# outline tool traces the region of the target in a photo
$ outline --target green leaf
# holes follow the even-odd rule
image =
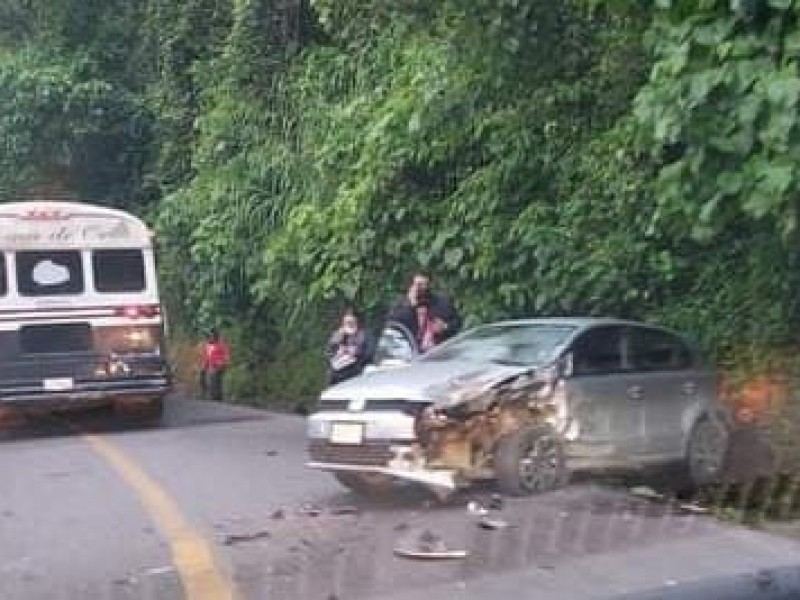
[[[797,169],[793,166],[778,166],[775,165],[767,167],[761,171],[761,175],[759,183],[766,189],[775,194],[784,194],[791,188],[795,180]]]
[[[783,41],[783,46],[784,52],[787,56],[798,57],[800,56],[800,29],[796,29],[788,34]]]
[[[800,78],[795,75],[785,74],[767,79],[767,95],[770,101],[776,104],[781,104],[787,107],[795,107],[800,99]]]
[[[787,10],[792,7],[793,0],[767,0],[767,3],[771,8],[779,10]]]
[[[716,181],[719,189],[722,194],[731,196],[739,194],[743,187],[744,181],[742,173],[735,171],[727,171],[722,173],[718,176]],[[716,195],[712,200],[706,203],[703,207],[703,212],[713,212],[719,200]],[[708,220],[702,217],[704,220]]]
[[[421,128],[421,116],[419,112],[414,112],[409,120],[408,127],[409,132],[413,134],[418,132]]]
[[[462,249],[457,247],[455,248],[451,248],[446,251],[444,257],[444,262],[445,266],[449,269],[457,269],[460,265],[464,257],[464,253]]]

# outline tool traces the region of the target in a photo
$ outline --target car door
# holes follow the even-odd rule
[[[643,453],[652,457],[677,458],[682,455],[685,423],[685,416],[698,401],[698,391],[701,385],[701,371],[696,368],[696,359],[683,340],[673,333],[656,328],[644,327],[632,327],[628,332],[630,365],[643,391],[645,422],[645,440]]]
[[[381,333],[375,348],[369,370],[374,370],[378,368],[386,368],[408,364],[419,355],[419,349],[413,336],[409,330],[401,324],[389,322]]]
[[[640,451],[643,439],[644,425],[643,390],[636,389],[629,380],[625,357],[624,327],[615,325],[594,327],[579,335],[568,350],[572,361],[571,373],[567,383],[570,411],[580,426],[579,444],[595,448],[602,455],[624,457]]]

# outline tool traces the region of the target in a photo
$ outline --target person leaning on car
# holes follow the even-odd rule
[[[391,309],[388,320],[402,324],[414,335],[421,351],[425,351],[459,333],[462,326],[461,316],[448,298],[441,294],[433,292],[430,285],[430,277],[422,272],[418,272],[413,275],[407,294]]]

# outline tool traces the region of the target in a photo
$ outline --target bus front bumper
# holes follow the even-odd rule
[[[49,409],[89,407],[110,404],[118,400],[155,398],[165,396],[171,390],[171,381],[165,377],[152,377],[110,381],[74,382],[70,385],[66,380],[59,382],[64,389],[57,390],[47,389],[45,383],[39,385],[9,388],[0,387],[0,406],[21,409]],[[51,387],[58,387],[58,383],[50,383]]]

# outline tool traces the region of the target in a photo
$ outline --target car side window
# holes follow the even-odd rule
[[[662,330],[645,328],[635,328],[630,331],[629,344],[630,362],[633,369],[639,371],[664,371],[681,370],[690,368],[693,362],[692,355],[686,345],[681,339],[674,335]]]
[[[615,327],[601,327],[595,328],[583,334],[572,345],[572,371],[575,376],[598,375],[618,372],[623,369],[622,352],[622,328],[614,326]]]

